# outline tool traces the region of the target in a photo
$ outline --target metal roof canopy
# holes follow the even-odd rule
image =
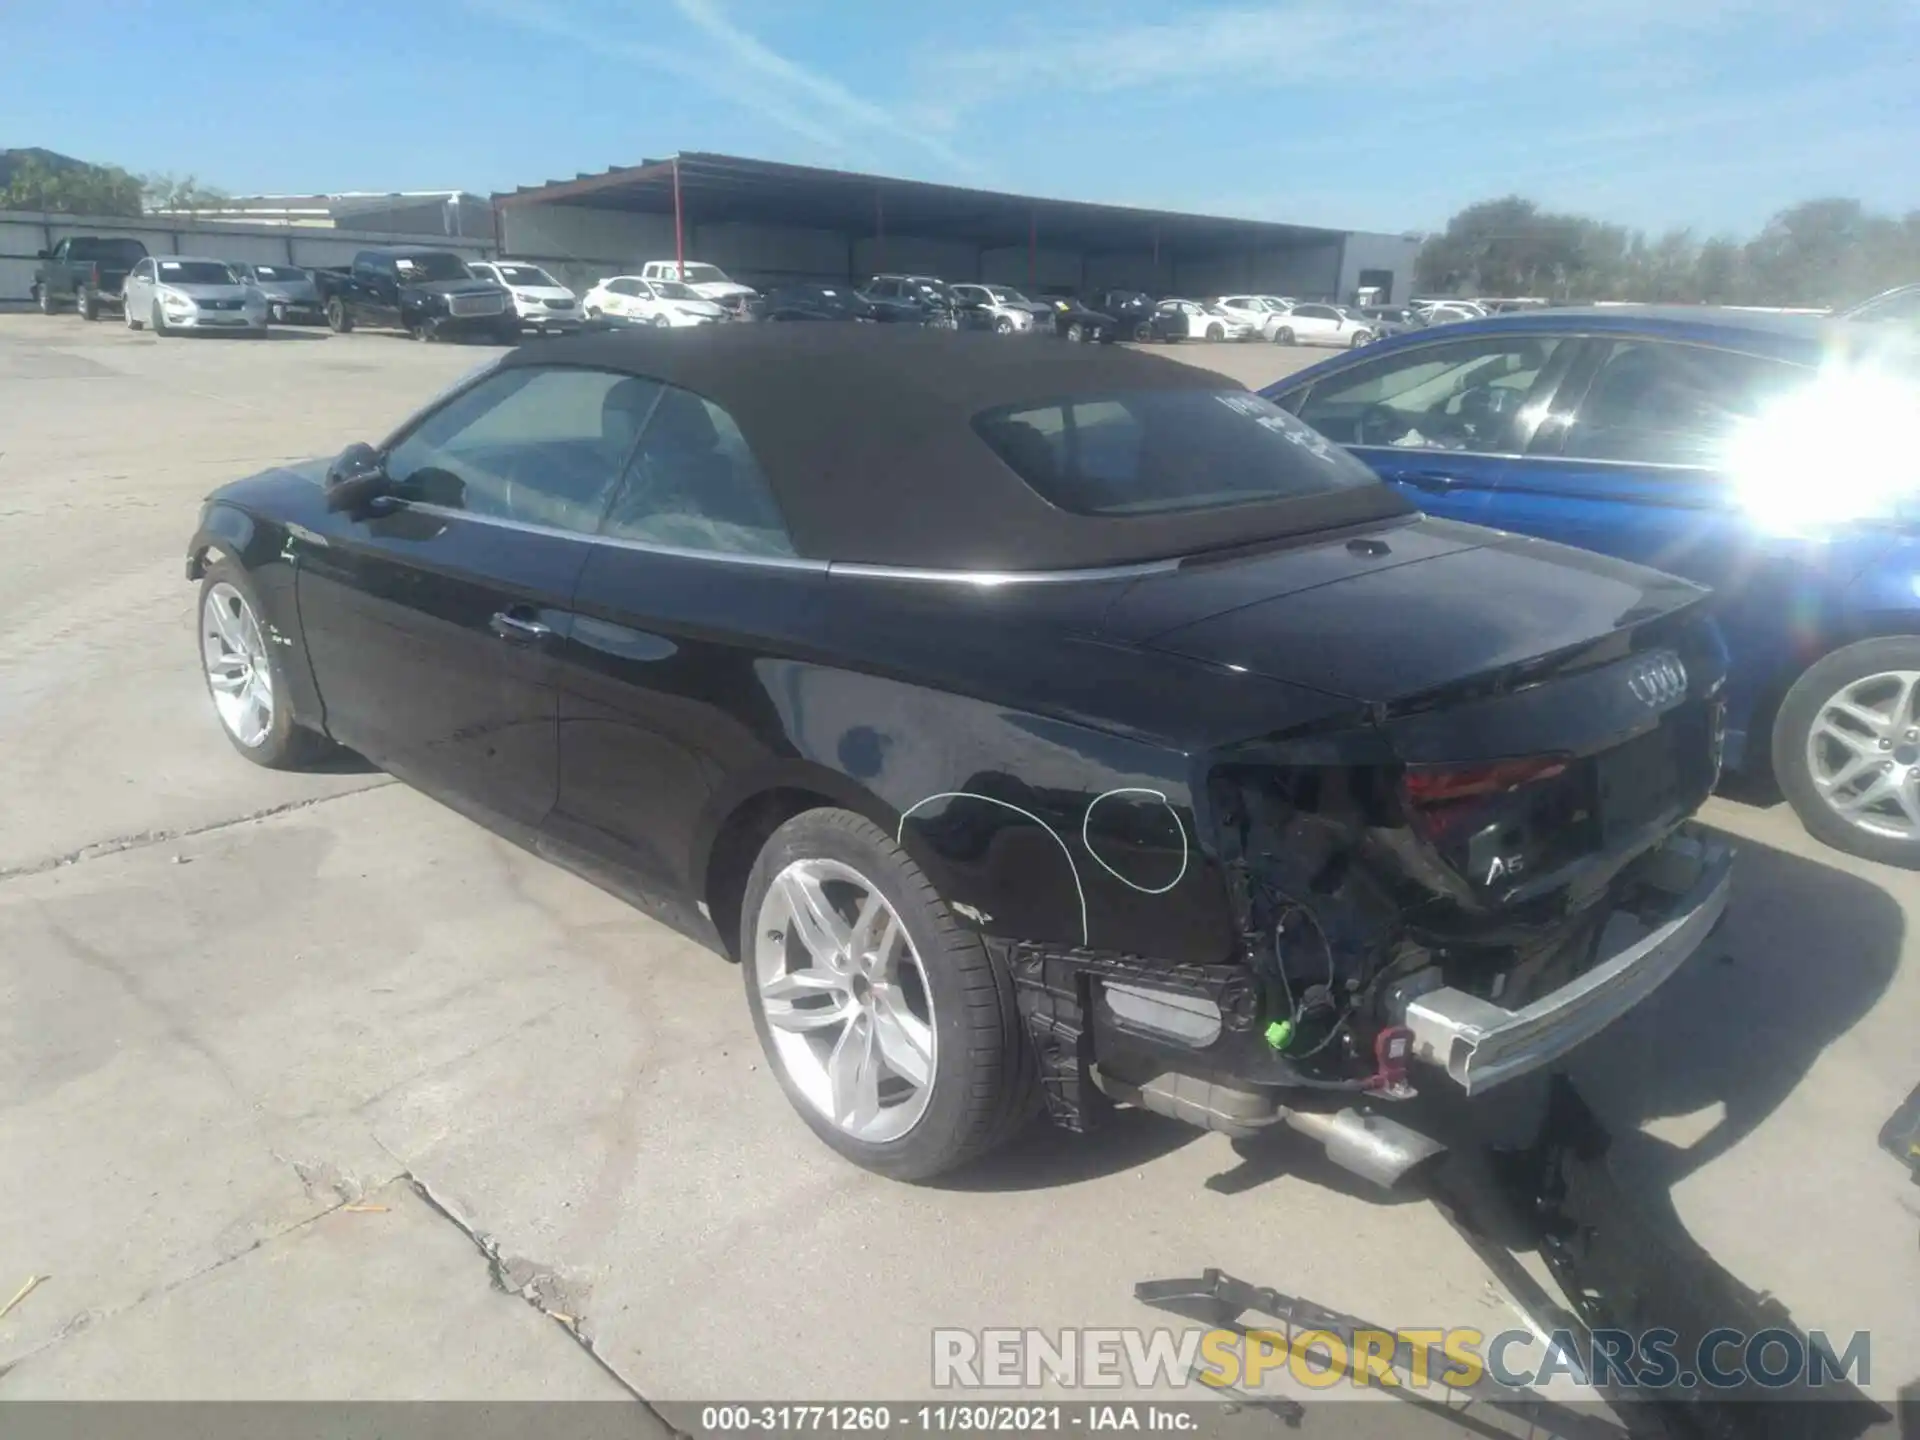
[[[1149,251],[1191,259],[1256,249],[1342,242],[1345,231],[1028,196],[695,152],[494,196],[497,205],[556,204],[620,211],[673,215],[676,167],[683,216],[692,224],[739,222],[786,225],[852,234],[967,240],[985,247],[1073,248],[1087,253]]]

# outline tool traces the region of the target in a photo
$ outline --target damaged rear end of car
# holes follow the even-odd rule
[[[1317,1139],[1341,1166],[1385,1186],[1443,1148],[1403,1103],[1430,1089],[1473,1098],[1548,1068],[1646,998],[1702,944],[1726,906],[1731,854],[1690,818],[1715,786],[1720,768],[1725,651],[1694,587],[1555,547],[1419,520],[1343,546],[1342,572],[1284,594],[1130,637],[1136,645],[1300,685],[1294,656],[1332,676],[1349,705],[1304,727],[1210,746],[1191,757],[1194,834],[1224,879],[1237,947],[1216,964],[1162,963],[1147,955],[1010,941],[1005,949],[1053,1121],[1071,1130],[1089,1130],[1117,1102],[1242,1137],[1282,1124]],[[1477,597],[1460,605],[1402,609],[1395,587],[1414,585],[1423,594]],[[1501,623],[1473,610],[1489,594],[1524,612]]]

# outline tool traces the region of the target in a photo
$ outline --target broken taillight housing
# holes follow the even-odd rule
[[[1565,773],[1569,762],[1565,756],[1547,755],[1463,765],[1408,765],[1403,777],[1403,791],[1410,809],[1429,811],[1466,801],[1504,794],[1536,782],[1556,778]]]

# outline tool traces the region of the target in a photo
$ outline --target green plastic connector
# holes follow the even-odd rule
[[[1265,1031],[1265,1038],[1270,1047],[1278,1052],[1284,1050],[1293,1038],[1293,1025],[1291,1020],[1278,1020],[1269,1023]]]

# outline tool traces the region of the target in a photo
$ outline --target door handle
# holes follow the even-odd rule
[[[555,632],[552,627],[540,621],[519,616],[509,612],[498,612],[491,617],[490,628],[494,634],[508,641],[518,643],[536,643],[552,637]]]

